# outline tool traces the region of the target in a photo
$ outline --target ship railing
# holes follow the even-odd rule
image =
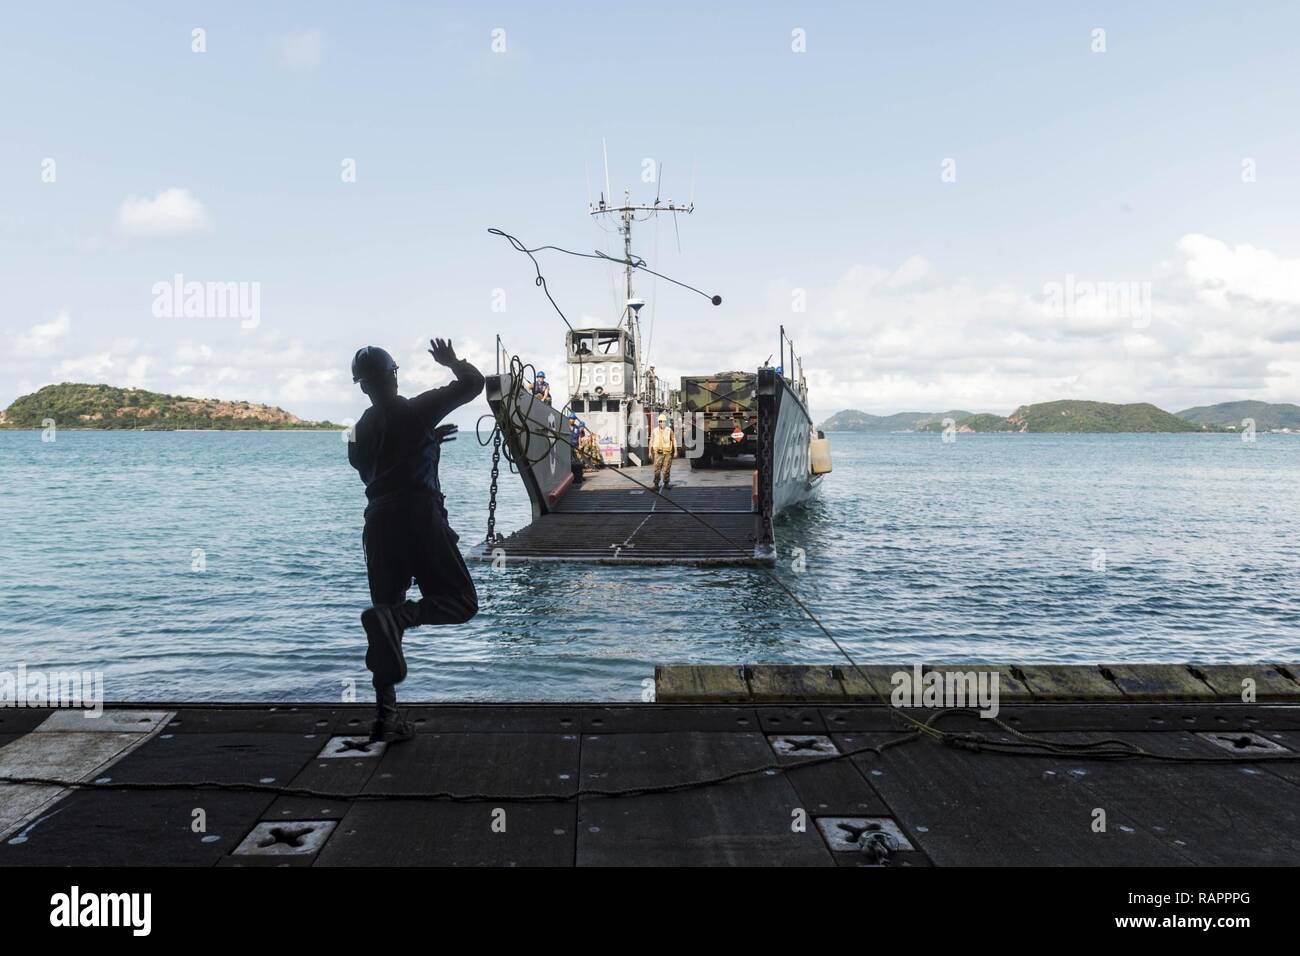
[[[780,361],[779,366],[782,376],[806,405],[807,395],[807,385],[803,369],[801,357],[797,355],[793,341],[787,334],[782,324],[780,330]]]

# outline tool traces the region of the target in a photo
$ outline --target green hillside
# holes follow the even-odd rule
[[[906,412],[883,416],[874,415],[856,410],[848,409],[833,415],[819,426],[823,431],[884,433],[901,431],[924,430],[928,423],[941,421],[945,418],[961,419],[970,417],[971,413],[959,409],[945,412]]]
[[[1285,428],[1300,429],[1300,406],[1289,403],[1272,404],[1260,401],[1235,401],[1191,408],[1178,412],[1177,416],[1195,424],[1217,426],[1221,428],[1240,429],[1245,418],[1253,419],[1257,429],[1264,430]]]
[[[1008,418],[989,413],[982,413],[958,418],[953,416],[947,416],[953,419],[955,427],[959,432],[1017,432],[1021,430],[1019,426],[1010,422]],[[939,419],[919,423],[916,430],[921,431],[938,433],[944,430],[943,420]]]
[[[46,387],[17,399],[0,416],[0,426],[14,428],[42,428],[45,419],[53,419],[57,427],[68,428],[169,430],[180,429],[335,429],[341,427],[328,422],[305,421],[279,408],[251,403],[192,398],[103,385],[65,383]]]
[[[1132,432],[1153,433],[1200,431],[1197,426],[1149,403],[1141,403],[1121,405],[1101,402],[1067,400],[1022,406],[1006,419],[1020,430],[1032,432]]]
[[[956,430],[963,432],[983,432],[1142,433],[1198,432],[1211,429],[1197,425],[1164,411],[1148,403],[1140,403],[1124,405],[1080,400],[1063,400],[1022,406],[1006,418],[988,414],[975,415],[956,420]],[[921,430],[942,432],[942,423],[929,423]]]
[[[958,420],[958,429],[963,427],[976,432],[1002,432],[1019,431],[1018,427],[1006,418],[991,414],[981,414]]]

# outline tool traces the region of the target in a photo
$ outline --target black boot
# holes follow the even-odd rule
[[[388,742],[397,742],[410,739],[414,736],[414,726],[408,721],[401,719],[398,709],[395,688],[391,686],[383,687],[376,686],[377,715],[373,723],[369,739],[373,742],[383,741]]]
[[[372,742],[399,742],[412,739],[415,734],[414,726],[410,722],[399,717],[391,718],[377,717],[373,723],[369,739]]]

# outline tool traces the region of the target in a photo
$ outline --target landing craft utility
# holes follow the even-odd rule
[[[635,205],[626,194],[622,205],[612,206],[603,198],[589,209],[594,217],[616,217],[624,248],[623,259],[544,246],[532,249],[500,230],[491,229],[533,260],[538,283],[566,325],[567,398],[561,403],[560,378],[542,386],[542,374],[517,358],[504,357],[498,336],[498,372],[487,380],[487,397],[495,418],[493,479],[487,538],[472,556],[485,561],[552,560],[618,563],[773,563],[776,557],[775,516],[815,495],[831,467],[828,441],[811,424],[803,365],[783,327],[779,330],[779,364],[755,360],[755,370],[684,376],[676,390],[648,363],[640,320],[646,302],[633,289],[633,272],[644,270],[720,304],[722,299],[651,270],[632,251],[632,225],[661,213],[690,214],[694,206],[662,202]],[[620,263],[625,270],[623,309],[614,325],[573,327],[557,303],[534,254],[548,250]],[[502,452],[523,479],[532,507],[532,523],[507,537],[496,533],[495,496]],[[591,456],[604,466],[584,480],[569,429],[575,415],[590,432]],[[673,460],[685,456],[691,468],[674,476]]]

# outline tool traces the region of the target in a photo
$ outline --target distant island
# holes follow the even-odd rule
[[[984,413],[975,414],[959,411],[928,413],[902,413],[886,416],[878,416],[854,410],[846,410],[833,415],[819,426],[824,431],[878,432],[910,431],[923,432],[942,432],[945,419],[951,420],[957,431],[967,433],[1009,432],[1016,433],[1172,433],[1241,431],[1243,419],[1252,419],[1258,431],[1279,431],[1300,430],[1300,406],[1252,401],[1231,402],[1192,408],[1173,414],[1148,403],[1118,404],[1078,400],[1063,400],[1021,406],[1008,416]]]
[[[43,428],[46,420],[51,418],[59,428],[165,430],[243,430],[248,429],[271,430],[336,430],[343,427],[326,421],[306,421],[277,407],[240,401],[189,398],[136,389],[94,384],[64,383],[45,387],[17,399],[0,414],[0,428]]]
[[[1197,424],[1213,425],[1239,428],[1242,421],[1247,418],[1253,419],[1258,430],[1290,429],[1295,430],[1300,429],[1300,406],[1288,403],[1273,404],[1260,401],[1237,401],[1186,409],[1177,413],[1178,417]]]
[[[832,416],[819,426],[823,431],[848,431],[880,433],[923,430],[924,426],[932,422],[942,422],[944,418],[951,418],[956,421],[971,417],[971,412],[956,410],[941,412],[902,412],[886,416],[879,416],[851,409],[842,411]]]

